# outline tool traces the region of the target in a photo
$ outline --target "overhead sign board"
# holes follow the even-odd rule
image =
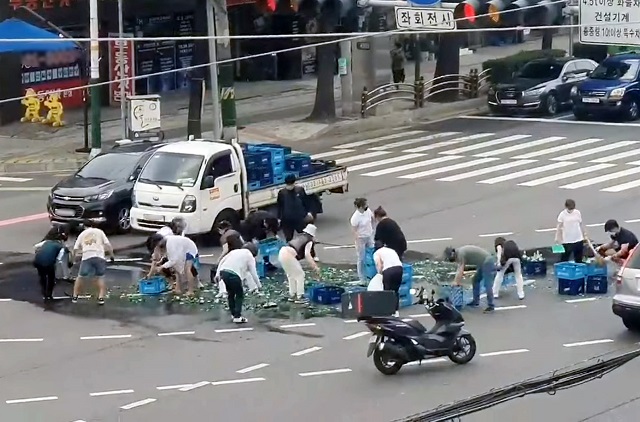
[[[433,6],[439,3],[440,3],[441,0],[408,0],[409,4],[413,6],[413,5],[418,6]]]
[[[640,45],[640,0],[580,0],[579,7],[580,15],[580,42],[587,44],[622,45]]]
[[[453,11],[445,9],[439,9],[400,7],[395,7],[396,27],[400,29],[429,30],[456,30],[456,21],[454,20]]]

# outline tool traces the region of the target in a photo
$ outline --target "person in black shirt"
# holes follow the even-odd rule
[[[277,197],[277,203],[278,217],[280,221],[280,226],[287,242],[293,239],[295,233],[302,233],[307,224],[314,223],[314,219],[311,213],[309,201],[305,189],[301,186],[296,186],[296,176],[293,174],[288,174],[285,178],[285,188],[279,191]],[[316,261],[317,259],[314,246],[310,252]]]
[[[407,242],[405,236],[400,227],[396,222],[388,217],[386,212],[380,205],[374,212],[374,216],[377,223],[374,237],[374,241],[382,244],[394,250],[402,260],[403,255],[407,249]]]
[[[55,286],[56,276],[56,266],[60,253],[64,248],[64,243],[60,240],[44,240],[36,250],[33,265],[37,270],[43,298],[45,301],[53,300],[53,291]]]
[[[247,241],[252,241],[254,240],[261,241],[271,237],[275,237],[279,230],[278,219],[272,214],[266,211],[260,210],[252,210],[244,221],[240,225],[239,231],[243,239]]]
[[[604,256],[610,257],[612,261],[619,262],[625,260],[629,255],[629,254],[638,244],[638,240],[635,234],[629,230],[619,226],[618,221],[611,219],[604,224],[604,230],[611,236],[611,241],[597,248],[597,252]]]

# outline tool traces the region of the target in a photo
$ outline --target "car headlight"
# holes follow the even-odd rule
[[[108,199],[113,193],[113,189],[109,191],[105,192],[99,194],[88,196],[84,198],[84,202],[88,202],[101,201]]]
[[[577,86],[573,86],[571,89],[570,94],[572,96],[576,96],[578,94],[578,90]]]
[[[609,98],[621,98],[624,96],[625,92],[625,88],[617,88],[613,90],[612,90],[609,95]]]
[[[524,94],[528,96],[537,96],[543,93],[543,92],[545,88],[543,86],[542,88],[538,88],[525,91],[525,93]]]
[[[180,210],[181,213],[192,213],[196,211],[196,197],[192,195],[186,195],[182,202]]]

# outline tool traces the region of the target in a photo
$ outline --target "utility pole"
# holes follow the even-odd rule
[[[234,64],[231,62],[220,64],[219,84],[220,82],[220,99],[222,123],[223,128],[222,133],[222,138],[228,142],[237,138],[237,128],[235,98],[234,77]],[[218,35],[225,37],[229,37],[229,24],[226,0],[213,0],[214,4],[216,31]],[[218,60],[223,61],[230,60],[232,57],[229,38],[222,38],[218,40]]]
[[[100,90],[100,86],[96,85],[100,82],[99,59],[100,61],[99,41],[98,0],[90,0],[89,4],[90,20],[90,87],[91,109],[91,150],[90,157],[93,157],[101,152],[101,113]]]
[[[121,121],[122,139],[127,139],[128,135],[127,133],[126,98],[126,85],[125,81],[120,81],[120,101]],[[123,55],[125,51],[125,41],[122,40],[124,31],[123,4],[123,0],[118,0],[118,16],[120,47],[118,51]],[[120,73],[122,78],[126,76],[125,69],[125,62],[121,58],[120,63]],[[132,85],[135,81],[129,81]]]
[[[222,139],[222,133],[220,115],[220,92],[218,84],[218,75],[216,43],[215,38],[209,38],[208,42],[209,50],[210,74],[211,88],[213,107],[213,140],[217,141]],[[214,37],[216,34],[215,19],[214,14],[215,0],[207,0],[206,2],[207,24],[209,37]]]

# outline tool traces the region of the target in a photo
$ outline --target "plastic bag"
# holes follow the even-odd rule
[[[381,274],[376,274],[370,281],[367,288],[367,291],[380,291],[384,290],[382,279],[383,278]]]

